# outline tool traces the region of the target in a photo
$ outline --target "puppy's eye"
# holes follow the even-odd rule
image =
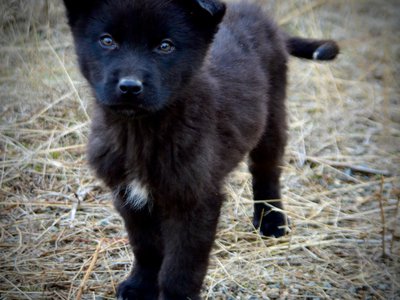
[[[110,49],[115,49],[117,46],[110,34],[105,34],[100,37],[100,44],[103,48]]]
[[[171,40],[163,40],[159,46],[156,48],[157,52],[165,54],[168,54],[174,51],[175,49],[175,47]]]

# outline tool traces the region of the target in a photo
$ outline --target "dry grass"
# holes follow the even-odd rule
[[[397,34],[400,28],[398,2],[373,0],[308,1],[302,0],[272,1],[258,0],[269,8],[288,31],[305,36],[333,37],[341,41],[342,53],[334,64],[319,64],[292,59],[288,102],[290,117],[290,141],[284,166],[283,193],[292,226],[291,235],[280,239],[266,239],[253,232],[250,219],[252,210],[249,177],[245,164],[232,174],[227,185],[227,199],[203,292],[205,299],[400,299],[400,179],[399,174],[400,150],[400,89],[399,84],[400,38]],[[0,50],[0,196],[0,299],[113,299],[116,284],[126,275],[133,260],[120,219],[113,209],[108,192],[92,176],[86,165],[84,150],[88,132],[87,107],[91,97],[77,70],[70,36],[59,1],[37,0],[29,2],[21,0],[7,0],[0,3],[0,34],[2,42]]]

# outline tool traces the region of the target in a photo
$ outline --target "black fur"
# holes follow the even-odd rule
[[[318,60],[333,60],[338,55],[339,51],[339,47],[334,41],[330,40],[320,40],[306,39],[295,37],[288,37],[287,40],[287,47],[290,54],[297,57],[302,58]]]
[[[286,219],[281,210],[279,178],[287,131],[285,110],[286,68],[288,52],[308,59],[321,44],[317,41],[287,38],[257,6],[249,4],[233,4],[228,6],[217,0],[88,0],[84,1],[64,0],[70,25],[73,33],[81,71],[92,87],[96,100],[88,151],[89,161],[98,176],[114,191],[116,208],[123,217],[135,257],[135,265],[129,278],[119,286],[117,295],[123,299],[199,299],[199,293],[207,268],[209,253],[213,243],[221,206],[223,201],[222,186],[227,175],[249,153],[255,201],[254,226],[266,235],[278,237],[285,234]]]

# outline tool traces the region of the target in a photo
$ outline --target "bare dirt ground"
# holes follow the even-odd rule
[[[292,225],[290,235],[280,239],[261,238],[253,229],[251,223],[252,210],[250,178],[245,162],[230,177],[226,186],[227,198],[203,291],[204,299],[400,299],[400,167],[400,88],[399,84],[400,40],[400,5],[398,1],[363,0],[296,0],[276,1],[258,0],[288,32],[302,36],[335,38],[340,42],[342,53],[334,63],[320,64],[291,59],[290,86],[287,100],[290,119],[290,137],[283,173],[283,196]],[[61,1],[37,0],[6,0],[0,2],[0,193],[0,299],[113,299],[116,286],[126,275],[133,260],[120,218],[113,209],[109,193],[93,176],[86,166],[85,148],[88,132],[91,96],[84,81],[77,70],[71,37],[65,22]]]

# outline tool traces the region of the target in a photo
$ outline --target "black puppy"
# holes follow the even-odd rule
[[[116,208],[123,217],[135,257],[135,265],[129,278],[119,286],[117,296],[122,299],[198,299],[214,239],[221,206],[224,198],[221,190],[226,176],[249,153],[255,200],[270,200],[254,204],[254,225],[265,235],[278,237],[285,234],[285,217],[281,210],[279,179],[281,161],[286,141],[285,92],[288,53],[305,58],[323,60],[333,59],[339,51],[334,42],[289,38],[253,4],[234,4],[227,6],[218,0],[64,0],[82,73],[92,87],[96,100],[88,151],[90,164],[102,180],[114,191]]]

